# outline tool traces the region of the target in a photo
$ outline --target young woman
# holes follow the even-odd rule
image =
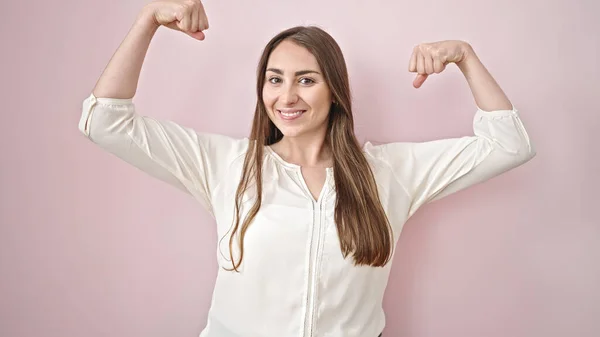
[[[218,256],[219,270],[207,324],[201,335],[206,337],[379,336],[385,324],[382,300],[390,269],[393,250],[404,224],[422,205],[505,172],[530,160],[535,154],[518,113],[467,43],[460,41],[446,41],[417,45],[410,60],[409,71],[418,73],[413,86],[420,87],[428,75],[441,72],[448,64],[455,63],[465,75],[477,105],[474,121],[474,135],[420,143],[359,144],[354,134],[352,107],[347,70],[341,50],[330,35],[317,27],[295,27],[280,33],[266,45],[258,66],[257,101],[250,138],[241,139],[198,132],[167,121],[158,121],[138,114],[132,102],[144,58],[153,35],[160,26],[166,26],[202,40],[209,23],[199,0],[159,0],[145,6],[84,104],[79,129],[96,144],[144,171],[189,193],[208,209],[215,218],[219,235]]]

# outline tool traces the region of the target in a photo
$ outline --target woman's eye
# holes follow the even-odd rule
[[[280,79],[276,77],[273,77],[269,79],[269,82],[273,84],[277,84],[280,83],[281,80]]]
[[[301,78],[300,81],[301,84],[310,84],[314,83],[314,80],[313,80],[309,78]]]

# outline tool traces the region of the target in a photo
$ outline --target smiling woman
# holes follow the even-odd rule
[[[266,74],[267,80],[263,86],[262,97],[269,116],[276,127],[285,137],[286,141],[304,139],[324,139],[327,129],[327,122],[330,108],[332,103],[331,92],[314,55],[305,48],[293,42],[287,40],[280,43],[272,52],[269,58]]]
[[[383,266],[391,258],[393,234],[381,204],[372,172],[354,134],[348,76],[342,52],[333,38],[321,29],[314,27],[295,27],[279,33],[266,46],[258,66],[257,93],[257,105],[250,139],[256,141],[247,153],[240,186],[236,195],[236,212],[240,208],[245,186],[249,186],[250,174],[258,192],[255,203],[243,223],[241,233],[241,255],[243,251],[244,234],[261,207],[262,199],[263,145],[267,146],[283,160],[299,167],[302,183],[314,201],[318,201],[327,178],[327,169],[331,170],[335,184],[337,205],[334,217],[340,241],[340,247],[344,256],[352,254],[357,265]],[[240,219],[236,218],[230,243],[238,232]],[[233,266],[236,271],[241,259]],[[372,238],[370,243],[364,238]]]
[[[429,75],[442,72],[448,64],[455,63],[464,74],[478,106],[474,114],[473,135],[419,143],[359,144],[355,136],[349,79],[342,51],[330,35],[318,27],[294,27],[277,34],[264,49],[257,70],[257,99],[250,138],[240,139],[199,132],[168,121],[160,121],[138,114],[132,100],[136,90],[142,63],[153,35],[161,25],[178,30],[202,41],[208,22],[201,3],[195,0],[163,0],[145,6],[128,35],[110,61],[91,94],[84,102],[79,128],[91,141],[140,169],[191,194],[215,217],[219,237],[218,274],[207,324],[201,337],[326,336],[363,337],[380,335],[385,323],[382,300],[391,266],[390,260],[404,224],[421,206],[505,172],[530,160],[536,154],[517,112],[468,44],[460,41],[443,41],[416,46],[410,60],[409,71],[416,72],[415,87],[420,87]]]

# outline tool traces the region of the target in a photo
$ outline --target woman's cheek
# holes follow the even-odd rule
[[[271,108],[275,101],[276,97],[276,93],[273,92],[273,90],[265,89],[263,91],[263,100],[267,108]]]

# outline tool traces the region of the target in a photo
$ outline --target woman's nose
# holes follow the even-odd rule
[[[280,96],[280,100],[284,103],[288,105],[292,105],[298,101],[298,95],[296,91],[296,89],[294,85],[289,85],[282,89],[283,90]]]

